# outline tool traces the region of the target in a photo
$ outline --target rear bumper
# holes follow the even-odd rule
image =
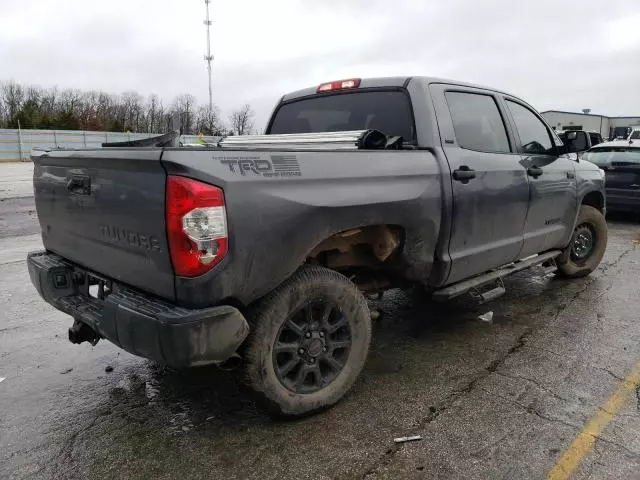
[[[27,260],[31,281],[43,299],[59,310],[88,325],[103,337],[130,353],[175,367],[186,367],[224,361],[231,357],[249,333],[248,323],[239,310],[230,306],[222,306],[200,309],[188,309],[176,306],[115,282],[111,282],[111,292],[101,300],[90,296],[86,270],[65,260],[57,255],[45,252],[33,252],[28,255]]]

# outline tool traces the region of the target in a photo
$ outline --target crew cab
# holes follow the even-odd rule
[[[243,359],[248,383],[276,414],[304,415],[333,405],[348,391],[364,366],[371,339],[371,317],[365,295],[417,284],[441,301],[467,293],[484,303],[504,293],[503,276],[535,266],[570,277],[586,276],[598,266],[607,244],[603,171],[591,163],[576,158],[578,134],[564,144],[531,105],[508,93],[467,83],[423,77],[345,79],[283,95],[269,120],[265,135],[221,138],[207,145],[172,146],[170,137],[92,149],[33,151],[35,200],[45,250],[28,254],[30,278],[43,299],[75,319],[68,336],[72,342],[108,340],[134,354],[179,368]]]

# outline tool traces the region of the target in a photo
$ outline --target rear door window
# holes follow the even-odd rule
[[[355,91],[357,92],[328,95],[320,95],[283,104],[277,110],[268,133],[273,134],[304,133],[313,133],[375,129],[389,136],[402,136],[405,141],[411,141],[415,139],[411,106],[407,95],[401,91]]]
[[[462,148],[481,152],[510,153],[510,148],[505,125],[494,98],[489,95],[463,92],[447,91],[445,95],[452,119],[456,138],[458,145]]]

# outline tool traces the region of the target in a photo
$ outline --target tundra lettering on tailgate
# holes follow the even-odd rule
[[[257,157],[219,156],[214,156],[213,159],[228,167],[230,172],[244,176],[251,175],[257,175],[269,178],[272,177],[282,177],[301,176],[301,172],[299,164],[295,155],[271,155],[269,160],[263,158]]]
[[[160,251],[160,243],[158,239],[152,235],[145,235],[141,233],[125,229],[111,225],[100,225],[99,229],[102,239],[110,243],[123,244],[130,246],[130,247],[142,249],[149,251]]]

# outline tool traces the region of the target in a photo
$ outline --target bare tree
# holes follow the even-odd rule
[[[121,98],[123,109],[123,115],[125,128],[132,131],[140,131],[140,126],[142,118],[143,112],[142,104],[143,100],[142,96],[136,92],[130,91],[123,94]]]
[[[11,81],[6,83],[2,84],[0,92],[1,98],[7,118],[7,122],[10,127],[15,127],[14,123],[24,101],[24,90],[22,86],[15,82]]]
[[[77,113],[81,104],[82,100],[82,91],[75,89],[67,89],[62,91],[59,100],[60,109],[64,112],[72,114]]]
[[[205,106],[198,106],[196,99],[193,95],[185,94],[176,97],[170,109],[164,107],[162,100],[157,95],[153,94],[146,98],[136,92],[130,91],[118,96],[99,91],[83,91],[71,89],[60,90],[56,87],[48,89],[43,89],[37,86],[23,86],[15,82],[0,82],[0,127],[16,128],[18,121],[25,128],[87,129],[123,132],[127,130],[139,132],[162,133],[179,128],[184,133],[202,132],[209,134],[220,134],[225,130],[218,107],[211,109]],[[249,108],[243,114],[245,120],[240,121],[240,131],[247,132],[252,126],[252,113]]]
[[[229,118],[233,134],[238,135],[244,135],[251,134],[253,130],[255,113],[254,112],[249,104],[245,104],[239,109],[233,112],[232,113]]]
[[[97,110],[99,97],[99,93],[95,91],[82,92],[82,95],[78,114],[80,122],[80,125],[83,130],[98,130],[100,127],[97,115]]]
[[[161,132],[163,128],[162,122],[163,110],[162,100],[155,94],[151,94],[148,99],[146,106],[146,132],[156,133]]]
[[[8,125],[8,115],[6,109],[6,108],[3,102],[0,102],[0,128],[6,128]]]
[[[118,126],[114,124],[117,112],[116,106],[117,102],[117,98],[104,92],[99,92],[97,100],[96,111],[96,119],[99,126],[99,130],[114,131],[114,130],[119,131],[123,129],[118,127]]]
[[[41,99],[41,106],[43,113],[53,118],[56,112],[58,100],[59,93],[57,87],[54,87],[43,91]]]
[[[208,106],[202,105],[198,110],[196,120],[196,129],[198,133],[203,133],[209,135],[222,135],[224,127],[220,119],[219,110],[215,105],[211,111]]]
[[[192,94],[182,94],[175,98],[172,109],[173,113],[179,117],[179,121],[180,131],[184,134],[194,133],[193,128],[195,119],[196,99]]]

